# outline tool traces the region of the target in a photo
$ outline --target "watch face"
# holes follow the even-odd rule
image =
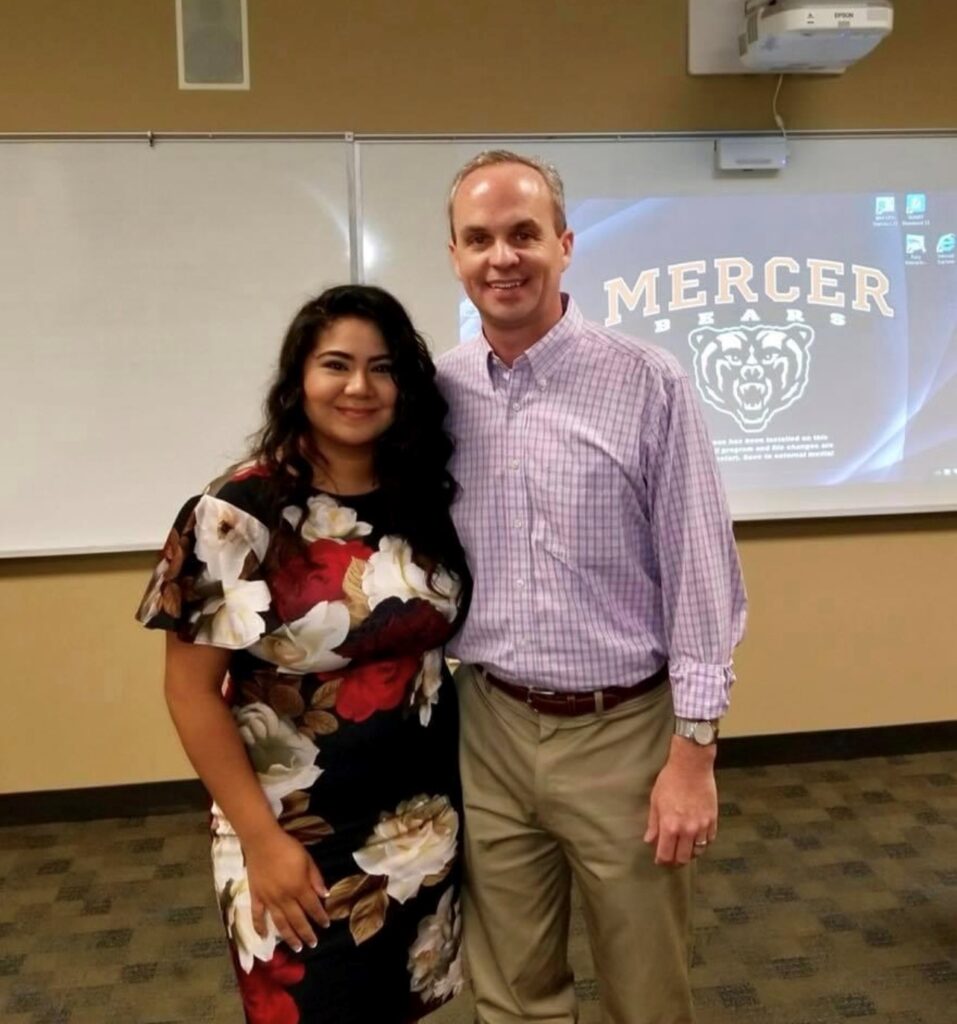
[[[693,737],[696,743],[700,745],[709,745],[715,740],[715,732],[714,727],[710,722],[704,721],[694,723]]]

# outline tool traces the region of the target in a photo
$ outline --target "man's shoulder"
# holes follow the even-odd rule
[[[672,383],[687,377],[686,372],[677,357],[668,351],[643,339],[614,330],[592,321],[584,321],[583,332],[585,343],[583,351],[586,357],[598,351],[606,359],[626,365],[636,373],[644,372],[654,379],[663,383]]]
[[[476,338],[460,344],[440,354],[435,361],[437,375],[440,385],[444,382],[453,382],[465,379],[472,373],[480,362],[482,339]]]

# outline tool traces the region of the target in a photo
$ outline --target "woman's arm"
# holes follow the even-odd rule
[[[314,947],[317,941],[308,916],[325,928],[330,921],[318,897],[328,895],[323,879],[305,848],[280,827],[254,772],[232,715],[221,694],[231,652],[211,646],[186,643],[167,633],[165,694],[170,713],[185,751],[204,784],[235,830],[246,858],[254,925],[260,934],[266,934],[265,913],[267,909],[282,938],[297,951],[304,942]]]

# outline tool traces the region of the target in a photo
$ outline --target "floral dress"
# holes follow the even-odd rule
[[[247,876],[240,841],[218,806],[212,806],[212,854],[214,881],[248,1023],[253,1024],[390,1024],[416,1020],[462,988],[459,888],[460,794],[457,767],[457,704],[442,652],[457,610],[461,582],[439,568],[430,587],[406,540],[377,529],[384,516],[379,493],[344,498],[315,491],[304,509],[288,507],[270,524],[263,474],[253,468],[217,483],[185,505],[172,529],[136,617],[146,626],[174,631],[184,640],[232,650],[224,692],[260,783],[281,826],[307,847],[331,892],[325,903],[332,922],[329,929],[316,928],[318,948],[295,953],[270,925],[266,939],[253,929]],[[277,530],[294,543],[277,544],[266,557]]]

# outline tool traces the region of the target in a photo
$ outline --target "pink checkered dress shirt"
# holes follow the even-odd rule
[[[452,644],[451,654],[516,683],[561,691],[583,691],[634,684],[667,662],[678,716],[715,719],[727,709],[733,676],[731,655],[745,628],[746,598],[729,515],[711,444],[688,377],[671,354],[586,321],[573,302],[568,299],[563,319],[508,369],[481,336],[439,358],[439,382],[451,408],[448,424],[457,446],[451,469],[462,489],[452,513],[474,574],[474,593],[468,620]]]

